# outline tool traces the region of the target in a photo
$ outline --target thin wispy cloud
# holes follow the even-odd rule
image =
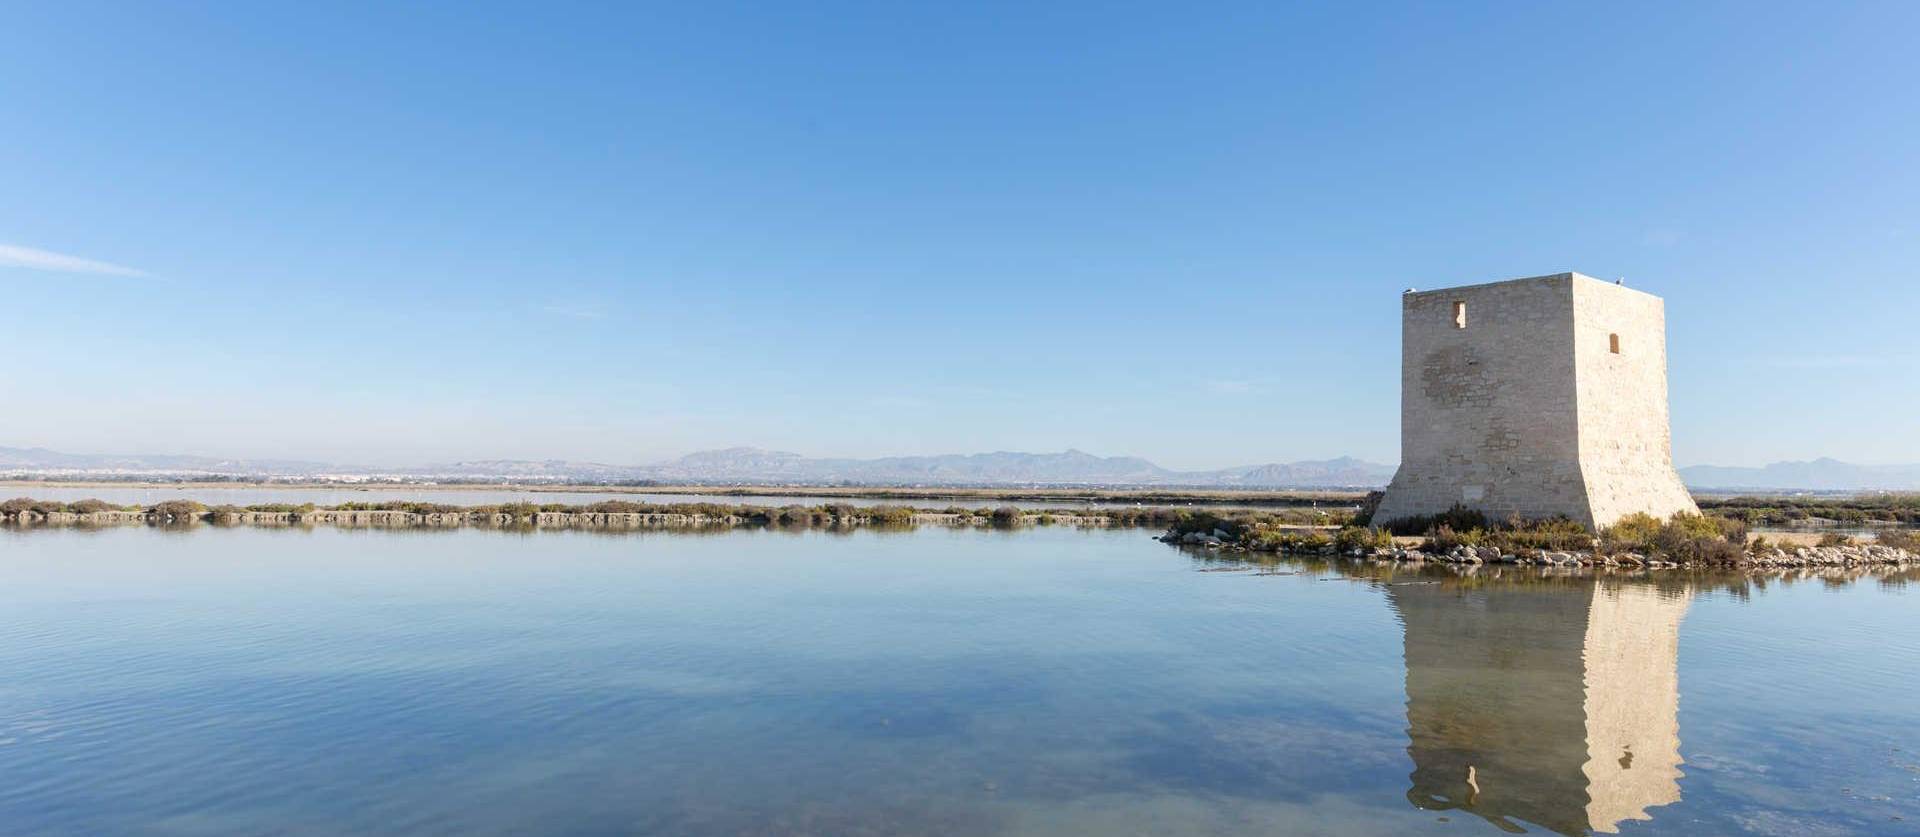
[[[107,262],[16,245],[0,244],[0,268],[17,268],[53,272],[144,278],[151,276],[147,271]]]

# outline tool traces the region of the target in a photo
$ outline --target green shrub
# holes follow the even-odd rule
[[[1392,548],[1393,542],[1392,535],[1383,529],[1349,526],[1338,531],[1333,540],[1335,547],[1342,552],[1349,552],[1356,549],[1368,550]]]
[[[335,511],[357,512],[362,511],[386,511],[405,512],[415,514],[437,514],[458,513],[466,511],[463,507],[436,503],[412,501],[383,501],[379,502],[348,502],[335,505],[329,508]],[[297,511],[313,511],[312,503],[292,510]],[[542,507],[542,510],[553,510],[548,507]]]
[[[1663,522],[1644,512],[1637,512],[1624,517],[1603,531],[1603,541],[1611,551],[1631,551],[1644,552],[1651,551],[1663,527]]]
[[[1008,527],[1016,525],[1022,521],[1023,515],[1022,511],[1014,506],[1009,505],[996,508],[991,512],[989,518],[992,524],[997,526]]]
[[[1456,547],[1476,548],[1482,545],[1488,536],[1484,528],[1470,528],[1456,531],[1451,525],[1441,524],[1427,532],[1424,547],[1425,551],[1434,553],[1450,551]]]
[[[22,512],[31,511],[39,514],[66,511],[66,504],[56,501],[38,500],[24,497],[11,499],[0,503],[0,514],[9,517],[16,517]]]
[[[1729,538],[1737,530],[1744,540],[1745,526],[1742,522],[1726,518],[1719,518],[1690,513],[1679,513],[1671,517],[1668,524],[1679,536],[1689,538]]]
[[[196,519],[206,511],[207,507],[197,501],[185,500],[168,500],[156,504],[148,509],[148,513],[157,518],[179,521]]]
[[[1497,525],[1469,526],[1475,521],[1476,513],[1463,513],[1457,508],[1453,511],[1438,517],[1441,522],[1422,533],[1426,539],[1424,549],[1430,552],[1445,552],[1461,546],[1472,548],[1487,547],[1509,554],[1527,551],[1586,551],[1595,548],[1595,538],[1585,526],[1562,517],[1539,520],[1526,520],[1514,518]]]
[[[622,500],[608,500],[594,503],[585,507],[585,511],[594,513],[613,514],[644,514],[653,512],[654,508],[651,504]]]
[[[1530,550],[1570,552],[1591,550],[1595,544],[1594,535],[1583,525],[1563,517],[1529,521],[1512,520],[1489,533],[1488,545],[1495,546],[1507,553]]]
[[[1604,531],[1598,548],[1605,553],[1635,552],[1648,554],[1683,563],[1729,564],[1741,561],[1746,554],[1747,525],[1743,520],[1682,512],[1663,522],[1645,514],[1628,515]]]
[[[868,508],[866,515],[869,523],[882,525],[897,526],[912,524],[914,512],[912,508],[888,505],[881,505]]]

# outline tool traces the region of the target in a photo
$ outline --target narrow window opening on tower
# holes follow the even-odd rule
[[[1610,352],[1614,354],[1619,354],[1621,350],[1620,345],[1620,336],[1616,333],[1609,334],[1609,344]]]
[[[1453,304],[1453,320],[1456,328],[1462,329],[1466,328],[1467,323],[1466,304],[1464,301],[1455,301]]]

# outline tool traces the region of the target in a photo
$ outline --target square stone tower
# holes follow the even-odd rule
[[[1571,273],[1403,294],[1402,462],[1373,520],[1380,523],[1442,512],[1458,504],[1497,519],[1564,516],[1598,530],[1635,511],[1661,517],[1698,510],[1671,464],[1663,301],[1654,295]]]

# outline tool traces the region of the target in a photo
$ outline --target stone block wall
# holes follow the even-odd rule
[[[1664,301],[1651,294],[1582,276],[1573,283],[1575,365],[1580,458],[1589,505],[1596,520],[1611,522],[1632,512],[1647,512],[1663,518],[1680,511],[1697,512],[1697,507],[1672,465],[1665,337]]]
[[[1663,306],[1657,297],[1573,273],[1403,294],[1402,463],[1374,519],[1382,522],[1442,512],[1458,504],[1499,519],[1565,516],[1589,526],[1605,526],[1632,510],[1662,515],[1695,508],[1671,467],[1667,421]]]

